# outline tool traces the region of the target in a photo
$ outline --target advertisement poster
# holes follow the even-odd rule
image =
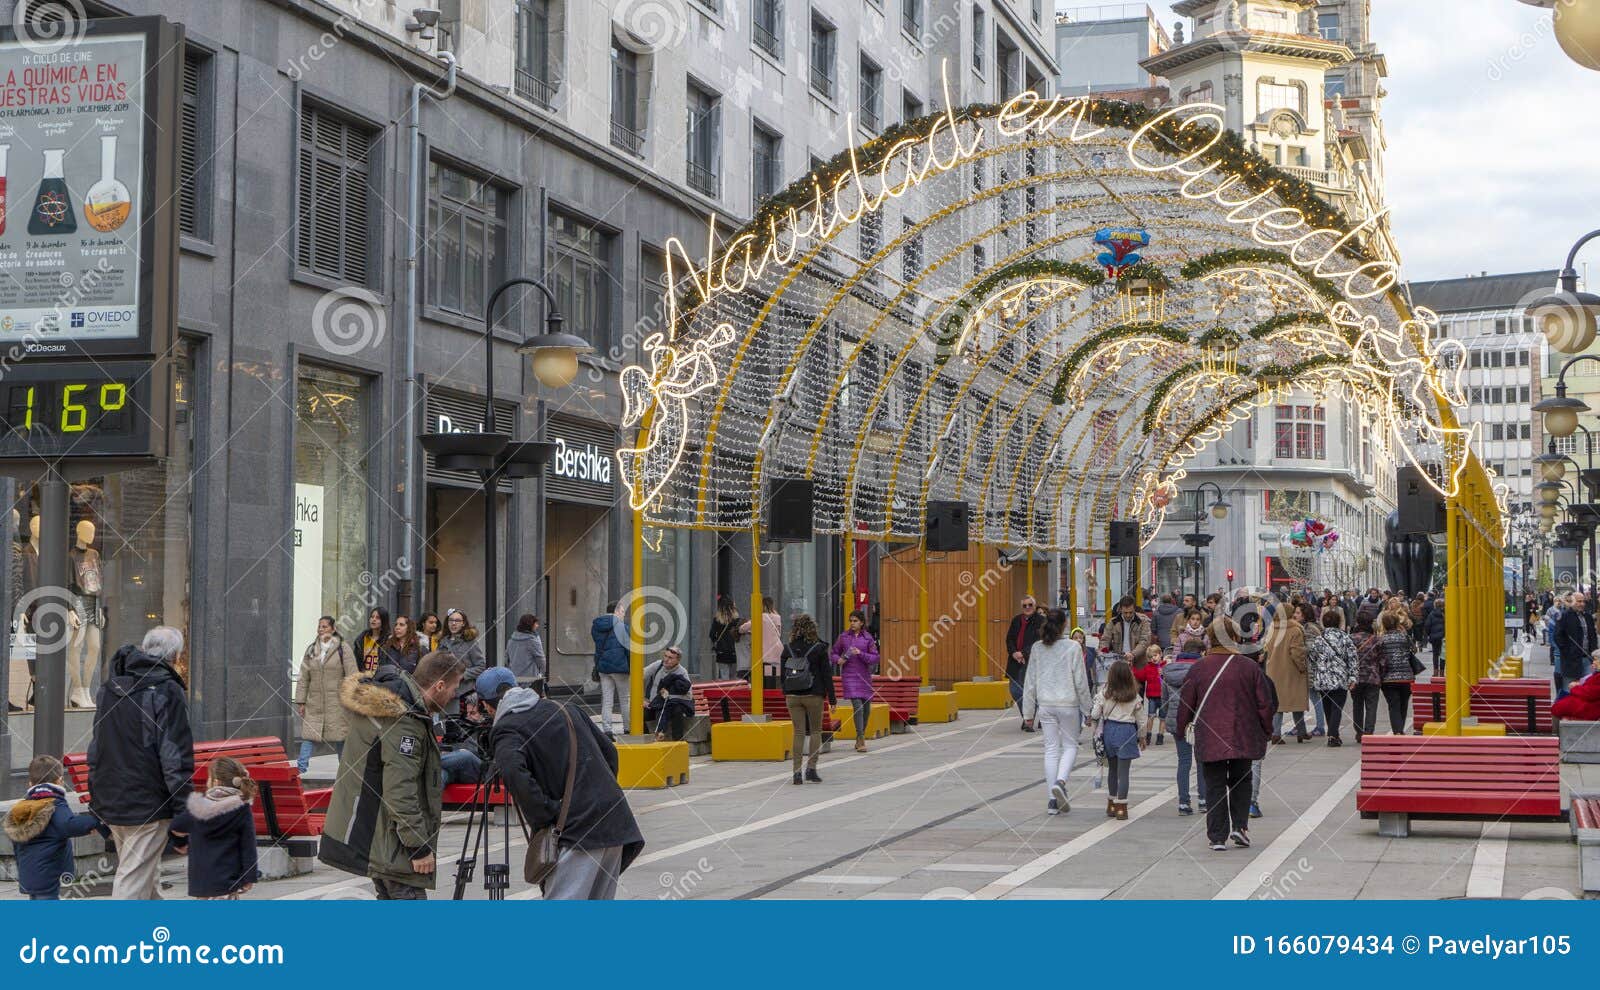
[[[292,634],[290,664],[291,691],[299,676],[299,666],[306,643],[299,641],[302,636],[308,643],[318,620],[325,612],[322,595],[322,582],[324,562],[323,533],[324,486],[295,483],[294,500]]]
[[[145,157],[141,94],[147,39],[143,34],[88,36],[76,44],[50,51],[21,40],[0,41],[0,346],[25,340],[30,354],[64,353],[66,340],[121,340],[139,336],[139,238]]]

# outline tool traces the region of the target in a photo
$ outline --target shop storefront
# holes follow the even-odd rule
[[[439,469],[431,455],[426,455],[426,501],[424,521],[423,587],[421,610],[439,615],[452,608],[463,610],[475,628],[483,629],[485,620],[483,480],[474,472]],[[427,430],[431,433],[480,432],[485,430],[483,397],[431,386],[426,393]],[[504,479],[496,486],[495,507],[498,547],[505,548],[515,483]],[[505,576],[512,563],[512,555],[503,551],[499,554],[499,601],[512,623],[523,608],[516,596],[507,597]],[[496,402],[494,430],[512,435],[516,410],[512,403]]]
[[[556,446],[545,472],[545,598],[543,619],[552,685],[579,687],[588,680],[593,664],[592,619],[603,614],[610,602],[613,516],[611,509],[617,494],[614,451],[617,445],[615,430],[608,425],[557,413],[545,425],[544,440]],[[658,554],[655,565],[646,568],[659,574],[671,558]],[[680,537],[687,544],[687,534],[662,534],[674,550]]]

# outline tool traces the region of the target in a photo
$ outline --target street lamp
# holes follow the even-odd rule
[[[484,320],[485,380],[485,417],[480,432],[439,433],[425,434],[417,438],[441,469],[475,471],[481,476],[484,503],[485,583],[484,652],[487,666],[497,665],[499,613],[496,495],[500,479],[535,478],[554,451],[554,444],[532,441],[519,441],[495,429],[494,394],[494,313],[501,295],[517,286],[536,287],[546,298],[546,332],[527,337],[517,348],[518,353],[531,355],[535,376],[548,387],[559,388],[570,384],[577,372],[577,355],[592,350],[585,340],[561,331],[563,320],[553,293],[541,282],[532,278],[515,277],[497,286],[486,301]]]
[[[1564,353],[1575,354],[1586,350],[1596,337],[1597,319],[1600,315],[1600,296],[1578,289],[1578,275],[1575,267],[1577,254],[1584,245],[1600,235],[1600,229],[1584,234],[1571,248],[1558,278],[1559,290],[1536,300],[1527,307],[1527,314],[1552,347]],[[1587,0],[1591,7],[1600,8],[1600,0]]]
[[[1216,491],[1216,498],[1209,507],[1212,518],[1219,521],[1226,519],[1232,504],[1225,499],[1222,489],[1215,482],[1204,482],[1192,491],[1196,496],[1196,508],[1193,533],[1183,534],[1183,541],[1194,549],[1194,569],[1195,597],[1197,601],[1201,599],[1201,549],[1209,545],[1214,538],[1212,534],[1201,533],[1200,526],[1202,515],[1198,510],[1202,501],[1201,497],[1208,487]]]
[[[1576,365],[1586,361],[1600,361],[1600,355],[1582,354],[1565,361],[1559,371],[1555,388],[1555,394],[1533,405],[1532,410],[1542,415],[1544,431],[1553,437],[1563,438],[1572,436],[1578,429],[1578,414],[1590,411],[1590,407],[1580,399],[1567,396],[1566,375]]]
[[[1520,0],[1525,4],[1545,8],[1553,8],[1553,31],[1559,46],[1575,63],[1592,70],[1600,70],[1600,0]]]

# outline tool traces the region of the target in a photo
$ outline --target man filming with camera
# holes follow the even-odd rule
[[[494,667],[480,675],[476,683],[479,700],[492,721],[489,739],[490,753],[529,830],[536,833],[561,820],[563,803],[567,802],[565,821],[557,840],[559,852],[553,872],[540,884],[545,899],[614,900],[619,877],[644,848],[644,840],[617,780],[618,757],[616,749],[589,717],[538,695],[533,689],[517,685],[515,676],[506,668]],[[572,771],[572,785],[567,791],[569,767]]]

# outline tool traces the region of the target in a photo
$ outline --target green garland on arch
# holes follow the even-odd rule
[[[1147,261],[1142,261],[1136,264],[1121,269],[1116,276],[1116,283],[1120,285],[1139,279],[1144,279],[1157,289],[1164,291],[1171,288],[1171,282],[1168,276],[1156,265]]]
[[[1170,324],[1145,322],[1125,324],[1109,328],[1087,338],[1073,351],[1064,364],[1051,394],[1052,405],[1065,405],[1068,383],[1090,354],[1104,344],[1113,340],[1145,336],[1157,337],[1176,344],[1183,344],[1189,341],[1189,335],[1182,329]]]
[[[1100,269],[1080,262],[1063,262],[1051,259],[1030,259],[1003,266],[985,276],[951,308],[941,322],[934,340],[937,346],[935,364],[942,366],[950,357],[949,348],[956,343],[967,320],[997,290],[1015,283],[1030,279],[1052,277],[1074,280],[1088,287],[1098,286],[1104,283],[1106,277]]]
[[[1279,330],[1296,325],[1331,327],[1332,323],[1328,317],[1321,313],[1311,311],[1286,313],[1271,318],[1253,326],[1247,332],[1252,339],[1263,340]]]
[[[1146,434],[1153,432],[1154,428],[1153,418],[1160,405],[1180,380],[1187,377],[1197,371],[1203,370],[1203,361],[1191,361],[1182,365],[1159,382],[1152,391],[1150,399],[1141,418],[1142,431]]]
[[[1330,304],[1340,302],[1344,298],[1332,281],[1315,275],[1293,261],[1287,253],[1267,249],[1247,248],[1237,248],[1215,252],[1193,259],[1182,266],[1180,273],[1185,279],[1194,280],[1217,270],[1244,264],[1278,264],[1295,271],[1312,289],[1316,294]]]

